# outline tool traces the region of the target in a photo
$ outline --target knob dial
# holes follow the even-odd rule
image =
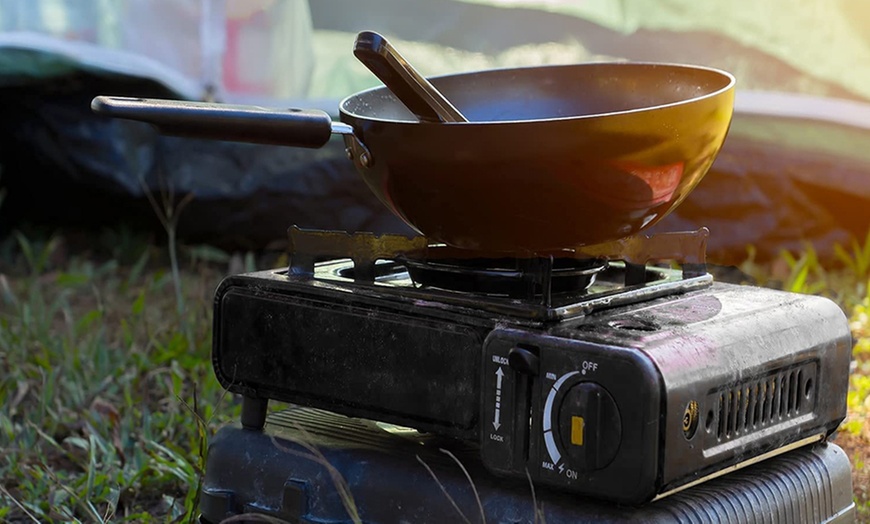
[[[564,461],[570,468],[584,472],[589,472],[606,467],[614,458],[619,448],[621,439],[621,421],[617,405],[607,390],[598,384],[589,381],[576,384],[567,391],[559,408],[557,425],[563,450],[565,451]]]

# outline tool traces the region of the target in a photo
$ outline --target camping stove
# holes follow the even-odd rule
[[[713,281],[704,264],[707,230],[630,238],[606,244],[528,256],[470,253],[430,244],[425,238],[299,230],[291,229],[291,261],[288,268],[227,277],[216,292],[213,364],[218,378],[226,389],[243,395],[242,425],[250,429],[263,428],[269,398],[475,442],[485,467],[496,474],[532,480],[564,491],[630,504],[649,501],[770,456],[826,438],[845,416],[851,339],[847,321],[837,305],[823,298]],[[651,261],[677,260],[681,269],[651,265]]]

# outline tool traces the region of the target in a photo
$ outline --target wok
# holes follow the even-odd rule
[[[100,114],[151,122],[167,134],[305,147],[321,147],[334,132],[343,135],[349,156],[373,193],[398,216],[429,239],[465,249],[522,253],[538,253],[619,239],[640,232],[662,219],[690,193],[710,167],[726,136],[732,114],[735,79],[728,73],[704,67],[646,63],[594,63],[577,65],[500,69],[431,78],[431,83],[468,118],[469,122],[445,123],[419,121],[386,87],[369,89],[344,99],[340,105],[340,122],[333,122],[325,112],[314,110],[271,110],[257,107],[106,97],[97,97],[91,106]]]

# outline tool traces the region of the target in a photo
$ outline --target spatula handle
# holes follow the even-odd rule
[[[377,33],[369,31],[358,33],[354,46],[354,55],[373,72],[402,103],[422,121],[433,122],[465,122],[469,121],[432,84],[421,75],[394,49],[384,37]]]

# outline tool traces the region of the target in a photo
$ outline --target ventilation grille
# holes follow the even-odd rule
[[[708,396],[708,411],[705,422],[706,432],[719,441],[727,440],[768,427],[813,410],[815,402],[816,372],[817,368],[815,361],[798,366],[779,370],[764,377],[749,380],[728,389],[718,391]]]

